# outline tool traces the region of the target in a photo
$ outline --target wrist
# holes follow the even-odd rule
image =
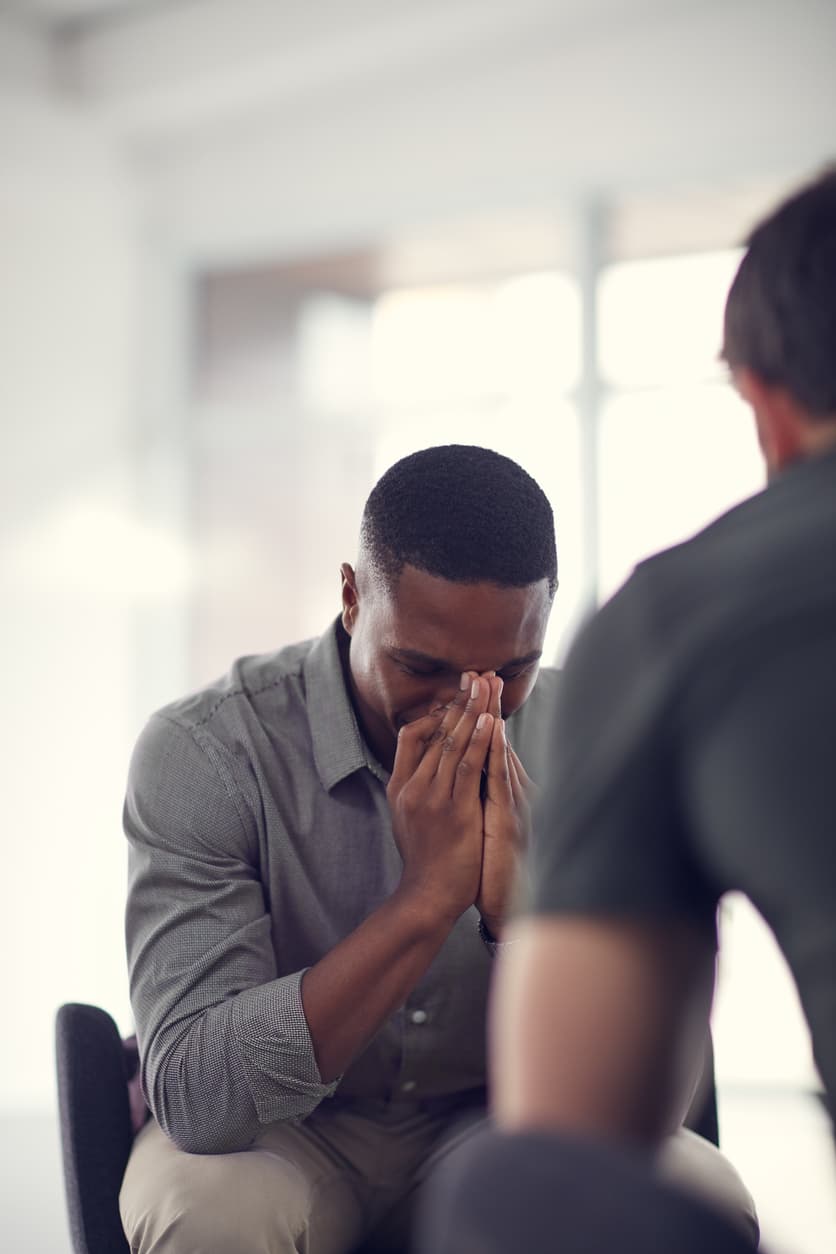
[[[456,914],[439,902],[437,894],[423,889],[419,886],[406,884],[402,881],[392,896],[391,901],[401,915],[409,917],[417,931],[429,937],[439,934],[447,935],[452,929],[461,913]]]
[[[482,931],[487,934],[487,938],[494,943],[501,943],[503,930],[505,921],[499,917],[480,913],[480,926]]]
[[[492,957],[494,957],[510,949],[515,942],[512,940],[505,941],[498,938],[496,934],[492,933],[484,917],[480,917],[478,925],[478,931],[480,938]],[[501,924],[496,925],[500,930],[501,936]]]

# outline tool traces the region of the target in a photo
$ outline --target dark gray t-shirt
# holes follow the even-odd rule
[[[792,969],[813,1037],[814,1054],[832,1104],[836,1093],[836,453],[795,463],[768,486],[689,541],[644,562],[580,635],[564,669],[551,746],[553,769],[538,817],[532,865],[530,912],[656,918],[687,915],[712,930],[718,899],[729,889],[745,892],[770,925]]]

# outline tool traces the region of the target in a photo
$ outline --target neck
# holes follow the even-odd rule
[[[801,441],[802,449],[802,456],[815,456],[820,453],[824,453],[836,448],[836,418],[817,422],[811,422],[805,430]]]
[[[816,423],[807,421],[790,433],[791,438],[786,438],[773,442],[772,447],[764,446],[764,450],[769,478],[773,478],[792,466],[807,460],[822,456],[836,449],[836,421],[825,420]]]

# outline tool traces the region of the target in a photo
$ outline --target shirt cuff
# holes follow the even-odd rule
[[[240,994],[234,999],[233,1029],[240,1048],[245,1077],[260,1124],[265,1124],[281,1120],[299,1121],[307,1116],[323,1099],[334,1094],[342,1076],[327,1084],[322,1082],[301,1000],[301,981],[304,970]]]

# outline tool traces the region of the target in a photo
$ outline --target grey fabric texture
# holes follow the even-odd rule
[[[477,932],[478,914],[472,908],[461,917],[438,956],[410,996],[338,1082],[321,1083],[299,993],[302,975],[395,890],[402,864],[393,839],[385,789],[389,778],[362,738],[346,688],[339,654],[337,621],[321,638],[236,662],[226,678],[154,714],[141,735],[132,758],[123,818],[130,851],[126,928],[132,1002],[140,1047],[143,1090],[158,1123],[181,1149],[212,1154],[245,1147],[265,1123],[302,1119],[335,1090],[348,1097],[430,1099],[485,1087],[485,1009],[491,959]],[[529,702],[508,722],[508,735],[533,778],[539,778],[557,674],[544,669]]]

